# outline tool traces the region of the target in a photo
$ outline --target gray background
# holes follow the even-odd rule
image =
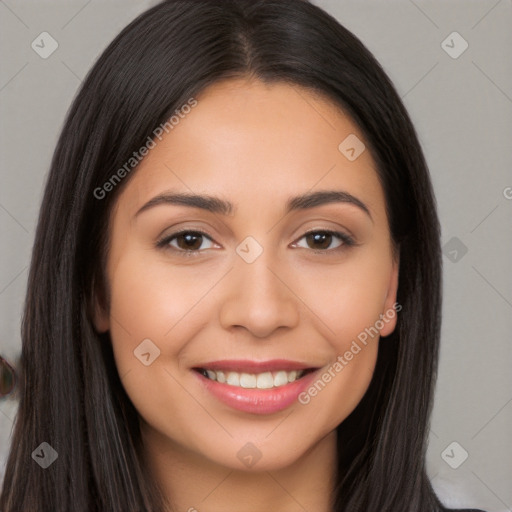
[[[478,506],[490,512],[510,511],[512,506],[512,385],[510,333],[512,329],[512,222],[512,97],[512,0],[448,1],[370,1],[318,0],[314,3],[324,8],[361,39],[375,55],[394,82],[416,126],[432,174],[443,229],[444,261],[444,318],[440,368],[428,455],[428,468],[435,488],[447,506]],[[20,349],[20,321],[30,255],[42,192],[51,157],[65,114],[80,83],[101,51],[130,20],[155,2],[82,0],[78,1],[0,0],[1,67],[0,72],[0,145],[1,177],[0,200],[0,355],[15,361]],[[0,401],[0,480],[2,477],[16,403],[9,399]],[[58,49],[46,59],[41,58],[30,46],[46,30],[58,43]],[[449,56],[463,48],[461,38],[446,38],[456,30],[469,45],[466,51],[456,58]],[[465,450],[469,457],[460,465]]]

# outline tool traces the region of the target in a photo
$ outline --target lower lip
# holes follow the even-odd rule
[[[256,388],[252,389],[248,389],[237,386],[233,386],[209,379],[196,371],[193,371],[200,380],[201,384],[212,394],[223,403],[231,407],[240,411],[257,414],[271,414],[285,409],[294,403],[300,394],[308,388],[315,378],[317,371],[311,372],[297,380],[280,387],[262,390]]]

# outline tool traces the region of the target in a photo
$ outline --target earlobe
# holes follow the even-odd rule
[[[390,335],[394,330],[396,326],[398,312],[401,308],[401,306],[397,305],[397,294],[399,278],[399,254],[393,259],[393,267],[391,272],[387,295],[386,296],[384,306],[384,310],[382,313],[382,322],[383,326],[380,332],[381,338]]]
[[[109,318],[107,314],[102,306],[100,306],[99,302],[96,300],[93,307],[93,324],[97,332],[102,333],[109,331],[110,325]]]
[[[91,308],[90,307],[92,322],[94,327],[97,332],[102,333],[107,332],[110,327],[110,322],[104,294],[95,282],[92,288],[94,291],[90,302]]]

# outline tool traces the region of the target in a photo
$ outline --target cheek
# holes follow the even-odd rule
[[[212,284],[194,278],[193,272],[164,269],[161,263],[152,262],[150,258],[126,251],[125,255],[119,259],[110,273],[111,294],[110,315],[110,331],[115,361],[124,389],[140,415],[151,424],[165,423],[173,414],[183,414],[193,421],[196,416],[198,423],[204,421],[200,408],[191,407],[190,396],[179,382],[181,377],[179,365],[180,354],[189,339],[197,329],[193,321],[199,322],[194,307]],[[181,435],[180,424],[169,422],[163,429],[172,424],[174,435]],[[150,364],[146,365],[137,356],[148,352]],[[143,351],[138,348],[145,346]]]
[[[360,251],[339,265],[317,268],[309,273],[306,268],[301,274],[299,294],[315,313],[324,325],[322,331],[339,353],[346,350],[346,345],[367,329],[373,327],[384,312],[385,302],[389,286],[392,266],[391,258],[384,258],[376,251]]]
[[[171,352],[179,348],[173,344],[174,337],[172,331],[183,328],[182,321],[189,327],[196,317],[194,309],[215,282],[215,277],[200,275],[190,267],[173,269],[152,258],[128,254],[120,259],[110,275],[111,291],[111,326],[123,339],[128,335],[134,343],[146,338],[158,340]]]
[[[323,368],[319,377],[306,392],[301,403],[312,410],[311,420],[315,427],[327,431],[336,427],[353,411],[367,390],[373,375],[378,354],[379,330],[376,324],[384,312],[385,297],[387,293],[392,265],[390,259],[382,258],[379,252],[365,253],[361,251],[360,256],[348,259],[345,264],[323,268],[315,271],[314,275],[303,272],[300,280],[302,297],[314,313],[311,317],[315,323],[315,329],[321,332],[330,346],[330,364]]]
[[[110,313],[110,332],[116,365],[126,390],[133,402],[137,402],[137,395],[140,389],[152,390],[163,379],[161,363],[166,354],[173,354],[180,348],[169,343],[171,336],[164,336],[176,322],[180,315],[179,300],[177,300],[178,289],[165,282],[144,259],[133,257],[127,250],[125,255],[119,259],[109,273],[109,279],[111,291]],[[153,398],[159,394],[150,393]],[[152,363],[145,367],[145,363]]]
[[[313,432],[320,432],[324,435],[337,428],[354,410],[360,402],[368,388],[373,376],[378,350],[378,342],[376,338],[372,343],[365,347],[359,343],[359,348],[349,343],[346,350],[340,353],[328,367],[324,368],[318,377],[298,398],[299,407],[303,407],[308,419],[308,428]]]

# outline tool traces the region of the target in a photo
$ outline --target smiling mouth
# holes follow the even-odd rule
[[[288,371],[284,370],[272,371],[267,371],[259,373],[250,373],[230,371],[214,370],[202,368],[194,368],[194,370],[206,378],[213,381],[230,386],[248,389],[262,389],[262,390],[282,387],[286,385],[302,378],[309,373],[315,371],[315,368]]]

